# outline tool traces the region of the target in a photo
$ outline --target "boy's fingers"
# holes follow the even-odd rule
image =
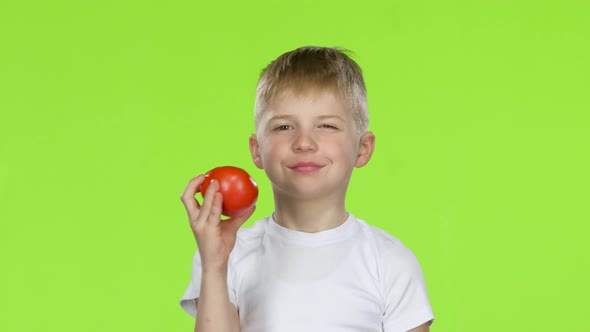
[[[219,188],[219,184],[217,180],[212,180],[209,184],[204,196],[203,203],[200,210],[199,215],[199,220],[204,222],[208,222],[211,214],[211,210],[215,199],[216,194]]]
[[[256,209],[256,206],[254,206],[251,208],[246,212],[242,215],[235,217],[231,218],[223,222],[231,223],[232,228],[234,228],[234,231],[237,231],[252,215]]]
[[[222,208],[223,198],[222,194],[218,192],[216,192],[212,203],[210,212],[206,221],[210,224],[214,226],[217,226],[221,221]]]
[[[204,175],[200,175],[190,180],[187,186],[183,192],[180,198],[184,205],[190,219],[190,217],[198,212],[200,208],[200,204],[198,202],[194,197],[196,193],[200,191],[200,187],[204,179]]]

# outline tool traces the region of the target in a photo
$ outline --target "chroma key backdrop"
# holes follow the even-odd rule
[[[279,55],[303,45],[340,46],[351,50],[365,74],[372,129],[376,136],[376,149],[370,164],[353,172],[346,208],[356,216],[393,234],[414,251],[422,266],[436,318],[432,332],[590,331],[584,319],[588,312],[589,287],[590,157],[590,5],[585,1],[442,1],[436,0],[384,1],[193,1],[4,1],[0,8],[0,331],[192,331],[195,322],[177,305],[189,281],[191,259],[197,247],[179,197],[190,179],[217,166],[232,165],[245,169],[258,182],[260,193],[256,212],[245,226],[273,213],[271,186],[263,171],[255,168],[248,153],[248,136],[254,132],[253,113],[255,85],[262,68]]]

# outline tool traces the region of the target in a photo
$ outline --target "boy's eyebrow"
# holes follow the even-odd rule
[[[345,120],[342,116],[334,114],[332,115],[326,115],[318,116],[317,118],[322,120],[324,119],[328,119],[335,118],[342,121],[346,121]]]
[[[269,121],[277,120],[286,119],[292,118],[292,116],[288,115],[274,115],[269,118]]]

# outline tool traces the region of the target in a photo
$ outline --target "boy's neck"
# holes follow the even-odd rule
[[[343,224],[348,219],[348,214],[345,208],[343,201],[337,203],[333,202],[318,200],[295,201],[284,199],[282,200],[275,196],[275,211],[273,215],[275,221],[280,225],[286,228],[301,232],[314,233],[335,228]]]

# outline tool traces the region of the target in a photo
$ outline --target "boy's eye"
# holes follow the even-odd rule
[[[280,125],[276,127],[275,130],[282,131],[289,130],[291,128],[290,125]]]
[[[330,124],[323,124],[319,126],[322,128],[333,129],[339,129],[335,126]]]

